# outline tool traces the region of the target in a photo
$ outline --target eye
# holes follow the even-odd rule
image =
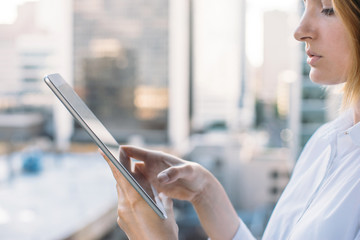
[[[321,13],[325,15],[326,16],[331,16],[335,14],[333,13],[335,13],[333,8],[326,8],[322,9]]]

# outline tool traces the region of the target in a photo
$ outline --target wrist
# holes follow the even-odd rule
[[[217,179],[206,169],[202,166],[198,165],[199,170],[194,172],[198,173],[196,174],[196,178],[194,182],[198,182],[198,188],[193,197],[190,201],[193,206],[195,207],[203,204],[208,201],[209,197],[213,196],[216,192],[215,188],[218,184],[217,183]]]
[[[199,189],[194,197],[191,202],[193,205],[199,217],[199,219],[205,231],[210,238],[214,240],[217,239],[232,239],[236,232],[239,227],[239,219],[224,189],[218,180],[208,171],[205,168],[198,176],[202,178],[202,183]]]

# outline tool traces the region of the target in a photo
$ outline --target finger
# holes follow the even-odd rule
[[[190,178],[193,171],[192,167],[189,165],[180,165],[182,166],[177,166],[166,169],[158,174],[157,177],[158,181],[162,184],[169,184],[174,182],[178,180],[179,179],[184,178],[190,180],[189,178]]]
[[[146,167],[144,162],[138,162],[134,163],[134,165],[135,173],[139,173],[145,176],[145,177],[149,177],[148,171]]]
[[[121,148],[128,156],[134,158],[138,160],[145,161],[148,157],[149,153],[153,153],[153,151],[152,151],[137,147],[128,145],[125,145],[121,146]]]
[[[151,168],[155,166],[158,168],[164,168],[164,167],[164,163],[166,167],[184,162],[185,161],[181,159],[172,155],[159,151],[155,151],[127,145],[128,146],[120,146],[127,155],[129,157],[142,161]],[[162,163],[163,165],[159,165],[159,163]]]
[[[119,160],[122,165],[130,172],[131,172],[131,160],[127,153],[124,150],[120,145],[119,150]]]
[[[137,161],[137,159],[134,163],[134,169],[141,172],[146,171],[145,165],[144,162],[140,161]]]

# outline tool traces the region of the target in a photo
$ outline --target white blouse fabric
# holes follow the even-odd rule
[[[263,240],[312,240],[340,240],[360,239],[360,123],[353,125],[353,111],[347,111],[333,121],[320,127],[306,145],[296,164],[291,178],[273,212],[263,236]],[[243,240],[254,239],[245,225],[242,221],[233,240]]]

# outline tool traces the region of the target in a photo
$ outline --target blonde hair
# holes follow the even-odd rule
[[[335,11],[340,17],[345,25],[349,33],[351,41],[351,46],[353,50],[352,55],[352,64],[349,68],[346,82],[344,88],[343,107],[348,107],[353,106],[360,101],[360,0],[333,0],[333,4]]]

